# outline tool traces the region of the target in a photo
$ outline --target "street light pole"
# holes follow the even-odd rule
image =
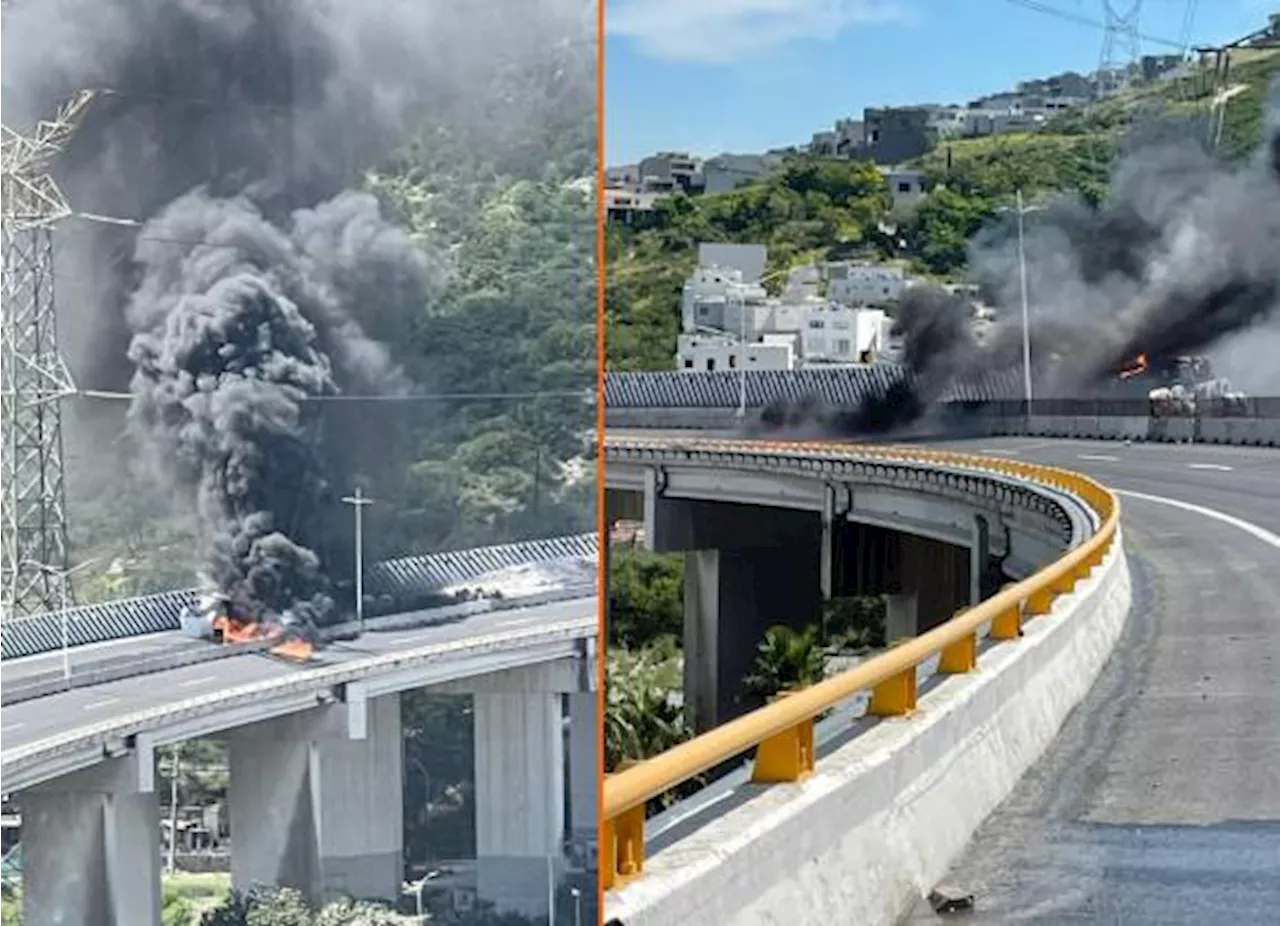
[[[737,295],[737,417],[746,418],[746,294],[739,291]]]
[[[373,504],[374,500],[363,496],[361,488],[357,486],[353,495],[343,497],[342,501],[353,506],[354,511],[355,539],[355,599],[356,619],[360,632],[364,633],[363,600],[363,508]]]
[[[60,587],[60,608],[59,612],[61,636],[62,664],[64,680],[70,680],[72,673],[69,652],[70,642],[69,621],[70,623],[68,586],[71,575],[95,563],[97,558],[84,561],[67,570],[62,570],[31,560],[24,560],[22,564],[40,570],[58,579]]]
[[[581,891],[575,887],[569,889],[574,902],[574,926],[582,926],[581,917]]]
[[[1031,416],[1032,388],[1030,365],[1029,306],[1024,236],[1024,210],[1022,192],[1020,187],[1016,192],[1020,286],[1021,292],[1022,332],[1024,391],[1027,408],[1026,415]]]

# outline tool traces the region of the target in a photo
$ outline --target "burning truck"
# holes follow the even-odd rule
[[[293,661],[304,662],[310,659],[314,651],[314,641],[293,622],[287,614],[276,617],[269,615],[255,616],[249,606],[235,596],[221,591],[205,590],[200,593],[195,604],[185,607],[180,614],[180,629],[188,635],[226,645],[278,641],[268,650],[271,654]]]
[[[1154,418],[1179,417],[1192,417],[1203,412],[1206,406],[1213,405],[1228,414],[1233,410],[1242,410],[1246,395],[1232,388],[1227,378],[1215,376],[1209,358],[1202,356],[1178,356],[1161,365],[1152,365],[1146,354],[1140,354],[1117,372],[1118,393],[1130,394],[1143,391],[1148,402],[1150,415]]]

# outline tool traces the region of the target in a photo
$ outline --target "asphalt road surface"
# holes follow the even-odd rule
[[[944,882],[974,893],[976,908],[965,924],[1260,924],[1280,922],[1280,526],[1280,449],[990,438],[945,444],[950,448],[1055,464],[1091,474],[1121,494],[1124,529],[1134,577],[1134,609],[1120,642],[1089,695],[1071,714],[1055,742],[975,836]],[[930,914],[918,914],[911,922],[939,921]]]
[[[470,615],[445,624],[412,629],[372,633],[351,642],[329,644],[321,650],[311,665],[292,664],[264,654],[247,654],[64,692],[0,708],[0,738],[8,749],[88,724],[97,723],[112,716],[155,707],[236,686],[283,677],[372,656],[510,630],[526,630],[536,625],[596,615],[596,598],[592,598]],[[135,644],[151,653],[169,646],[189,646],[190,640],[178,634],[159,634],[132,641],[119,641],[96,648],[97,658],[120,654]],[[42,656],[29,658],[40,671],[60,667],[60,657]],[[2,670],[6,677],[29,660],[6,661]]]

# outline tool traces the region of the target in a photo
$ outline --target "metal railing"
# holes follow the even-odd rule
[[[751,779],[759,784],[800,781],[814,771],[814,718],[860,692],[870,692],[869,715],[894,716],[913,712],[917,698],[917,667],[938,654],[941,674],[963,674],[977,667],[979,630],[988,623],[990,640],[1017,641],[1025,618],[1049,613],[1056,598],[1069,593],[1105,559],[1116,535],[1121,510],[1117,498],[1102,485],[1082,475],[1054,467],[939,451],[824,444],[792,443],[789,452],[808,450],[822,456],[893,457],[1003,473],[1076,495],[1097,512],[1101,523],[1091,536],[1025,580],[1005,586],[999,593],[919,636],[906,641],[852,669],[782,698],[604,779],[602,805],[604,819],[601,873],[606,890],[620,886],[642,874],[645,856],[645,819],[647,802],[710,769],[756,748]]]

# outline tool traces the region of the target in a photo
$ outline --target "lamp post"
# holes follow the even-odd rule
[[[747,346],[746,341],[745,304],[745,293],[738,291],[739,313],[739,402],[736,414],[738,418],[745,418],[746,410],[746,383],[745,379]]]
[[[581,891],[576,887],[570,887],[570,894],[574,902],[574,926],[582,926],[581,917]]]
[[[374,500],[364,496],[360,487],[357,486],[352,496],[346,496],[341,499],[344,503],[352,505],[354,513],[355,549],[355,600],[356,618],[360,632],[364,633],[363,600],[363,509],[367,506],[373,504]]]
[[[72,674],[69,653],[69,620],[69,602],[67,592],[70,577],[75,573],[95,563],[98,559],[94,558],[82,562],[67,570],[59,570],[46,564],[39,563],[32,560],[24,560],[22,564],[39,570],[60,580],[60,614],[63,674],[64,680],[69,680]]]
[[[1011,210],[1006,206],[999,211],[1015,211],[1017,216],[1018,256],[1021,301],[1024,396],[1027,408],[1027,415],[1031,416],[1031,403],[1033,399],[1030,360],[1029,307],[1024,228],[1024,216],[1029,213],[1039,211],[1042,207],[1032,206],[1025,206],[1021,189],[1016,190],[1016,206]]]

